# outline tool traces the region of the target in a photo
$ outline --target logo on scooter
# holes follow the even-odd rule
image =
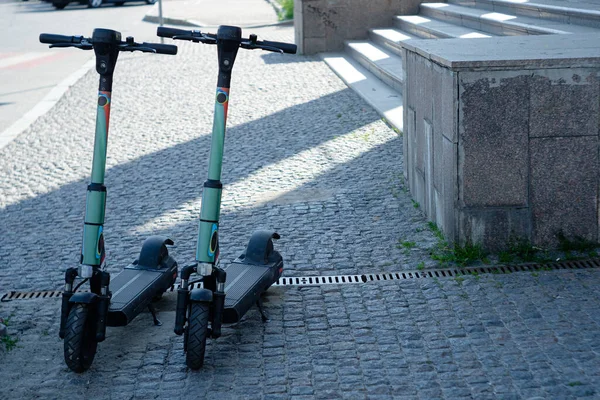
[[[228,98],[228,94],[226,91],[219,89],[217,91],[216,101],[220,104],[223,104],[227,102]]]
[[[217,224],[213,224],[212,226],[210,244],[209,243],[208,255],[209,257],[213,257],[218,248],[218,226]]]
[[[104,260],[104,244],[103,229],[101,226],[98,233],[97,249],[96,250],[96,259],[100,259],[100,264],[102,264]]]

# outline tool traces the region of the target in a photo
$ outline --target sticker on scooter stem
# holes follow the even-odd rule
[[[229,93],[229,89],[220,87],[218,89],[217,87],[217,92],[216,99],[217,103],[222,105],[224,109],[224,114],[225,120],[227,119],[228,105]]]
[[[212,227],[210,243],[208,251],[208,255],[209,257],[213,257],[218,248],[218,225],[213,223]]]
[[[96,252],[96,259],[99,259],[101,264],[103,263],[105,254],[104,247],[103,227],[101,226],[100,225],[98,236],[98,242]]]
[[[111,92],[104,91],[100,91],[98,96],[98,106],[102,108],[104,112],[104,116],[106,129],[106,135],[108,136],[109,121],[110,111],[110,100]]]

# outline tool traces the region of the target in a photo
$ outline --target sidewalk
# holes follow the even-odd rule
[[[182,338],[173,334],[175,295],[167,294],[156,306],[164,326],[154,327],[149,313],[142,313],[126,328],[109,328],[90,371],[78,376],[65,367],[58,331],[60,299],[16,300],[0,304],[0,317],[11,317],[7,332],[20,340],[11,352],[0,351],[0,399],[62,398],[111,399],[425,399],[594,399],[600,394],[600,271],[592,269],[371,282],[363,284],[273,287],[264,302],[272,321],[263,324],[255,308],[240,323],[225,327],[222,338],[207,343],[206,367],[196,373],[185,368]],[[275,245],[284,257],[284,276],[323,276],[437,269],[438,265],[429,255],[437,240],[419,209],[402,189],[402,139],[318,58],[240,50],[234,67],[223,169],[224,189],[220,231],[222,262],[225,266],[242,252],[253,229],[272,228],[283,236]],[[194,260],[202,183],[206,178],[217,69],[215,46],[180,42],[178,56],[123,54],[116,69],[112,101],[106,181],[108,194],[105,231],[109,272],[116,273],[135,258],[145,237],[155,233],[173,238],[177,246],[171,253],[181,266]],[[78,265],[86,186],[89,180],[96,106],[97,75],[91,70],[52,109],[0,152],[0,290],[54,290],[63,287],[65,267]],[[262,40],[293,41],[293,27],[272,27],[252,30]]]
[[[280,24],[276,11],[271,3],[276,0],[163,0],[163,24],[168,25],[195,26],[200,27],[215,27],[221,25],[231,25],[243,27],[260,27]],[[159,23],[159,5],[158,3],[144,17],[144,21]]]

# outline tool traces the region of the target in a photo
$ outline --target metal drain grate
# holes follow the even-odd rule
[[[556,262],[545,264],[532,263],[528,264],[458,268],[437,269],[433,270],[409,271],[373,274],[325,276],[295,277],[282,277],[272,286],[318,286],[325,285],[358,284],[381,281],[442,278],[452,278],[458,276],[486,274],[506,274],[518,272],[530,272],[552,270],[575,270],[600,268],[600,258],[594,259]],[[15,300],[23,300],[59,298],[63,295],[61,290],[45,291],[22,292],[12,291],[3,295],[0,299],[3,302]],[[179,288],[179,284],[174,284],[166,292],[174,292]],[[191,288],[201,288],[201,282],[190,284]]]

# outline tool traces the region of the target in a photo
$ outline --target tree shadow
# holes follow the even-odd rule
[[[146,225],[160,227],[165,218],[169,220],[171,210],[179,218],[190,220],[185,224],[175,224],[169,229],[159,232],[175,239],[176,243],[190,250],[181,252],[186,260],[192,260],[195,246],[195,227],[197,223],[202,186],[207,174],[207,162],[210,144],[209,134],[193,140],[158,151],[108,169],[105,180],[108,191],[105,227],[107,246],[108,269],[112,272],[118,271],[136,257],[146,232],[136,232],[135,227]],[[49,192],[11,204],[0,211],[0,291],[61,287],[65,268],[78,264],[80,251],[86,188],[89,177],[62,186]],[[361,113],[350,114],[345,118],[335,117],[349,97],[355,98],[355,94],[348,88],[228,129],[223,166],[223,181],[226,186],[243,182],[265,166],[269,166],[357,129],[380,118],[368,107]],[[285,182],[263,182],[264,185],[285,186]],[[223,217],[228,221],[236,215]]]

